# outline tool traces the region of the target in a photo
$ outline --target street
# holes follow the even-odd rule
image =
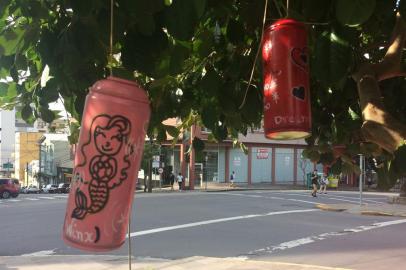
[[[147,257],[169,259],[175,259],[194,256],[231,257],[243,257],[255,260],[265,260],[357,269],[398,269],[406,253],[406,219],[398,217],[371,216],[322,211],[314,206],[319,203],[337,203],[342,202],[358,204],[358,193],[330,191],[315,198],[311,198],[309,191],[274,191],[268,190],[252,191],[212,192],[167,192],[147,194],[139,193],[135,194],[131,228],[132,251],[134,258]],[[0,251],[0,256],[33,255],[53,255],[90,254],[66,246],[61,238],[61,232],[67,198],[64,194],[22,194],[14,199],[0,200],[0,213],[2,229]],[[382,204],[386,202],[386,196],[364,193],[364,202],[370,204]],[[117,251],[106,253],[112,255],[126,255],[128,251],[128,242]]]

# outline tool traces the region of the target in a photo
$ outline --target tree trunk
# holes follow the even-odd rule
[[[150,159],[149,162],[148,179],[149,177],[148,186],[148,192],[151,193],[152,193],[152,159]]]
[[[144,192],[147,192],[147,181],[148,177],[145,173],[145,170],[144,173]]]
[[[406,180],[403,176],[401,180],[400,193],[400,197],[406,197]]]

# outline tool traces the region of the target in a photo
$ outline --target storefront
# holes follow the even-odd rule
[[[57,167],[58,184],[59,183],[70,183],[72,179],[73,168],[61,167]]]

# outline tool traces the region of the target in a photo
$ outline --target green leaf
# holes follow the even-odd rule
[[[143,16],[140,16],[136,17],[136,19],[137,27],[140,32],[141,33],[145,35],[151,35],[155,30],[155,22],[153,17],[152,14],[143,14]]]
[[[22,119],[26,121],[26,120],[30,119],[33,115],[32,113],[32,109],[30,105],[28,104],[27,104],[22,108],[21,113]]]
[[[203,107],[200,113],[204,126],[212,130],[215,128],[216,123],[218,120],[218,112],[216,108],[216,107],[211,104],[207,104],[207,105]]]
[[[320,156],[320,160],[318,161],[325,165],[328,165],[332,164],[335,159],[333,153],[331,152],[325,152],[327,153],[322,153]]]
[[[75,13],[81,16],[85,16],[91,12],[92,8],[92,7],[95,3],[94,2],[96,1],[92,0],[85,0],[87,1],[79,0],[69,0],[69,2],[71,6]]]
[[[400,1],[399,7],[399,11],[403,19],[404,17],[405,19],[406,13],[406,1]]]
[[[176,45],[173,49],[170,58],[170,62],[169,69],[171,74],[176,74],[181,72],[185,60],[188,58],[189,54],[189,50],[183,46],[179,45]]]
[[[0,82],[0,97],[4,97],[7,96],[9,84],[8,83]]]
[[[226,33],[228,40],[232,43],[236,45],[244,41],[244,36],[245,34],[243,25],[239,21],[235,20],[230,20],[227,27],[227,33]]]
[[[209,69],[203,78],[200,84],[200,88],[201,88],[203,92],[207,93],[210,95],[215,95],[219,88],[222,82],[222,79],[217,72],[213,69]]]
[[[213,51],[214,39],[213,33],[208,30],[203,30],[199,35],[193,42],[193,51],[198,53],[200,57],[204,58],[205,57],[207,56]]]
[[[260,123],[262,116],[263,106],[263,102],[261,97],[261,93],[258,91],[260,90],[255,87],[251,86],[248,90],[244,106],[242,107],[241,112],[243,119],[245,119],[247,123]],[[244,92],[246,88],[246,85],[244,85]],[[241,101],[242,103],[242,98]]]
[[[336,2],[336,16],[338,20],[341,24],[353,27],[360,25],[368,20],[373,13],[375,9],[376,1],[374,0],[340,0]]]
[[[165,125],[165,128],[169,135],[173,137],[173,138],[177,138],[179,136],[180,132],[175,126]]]
[[[348,43],[340,37],[334,32],[325,31],[316,41],[312,68],[313,74],[317,79],[326,83],[330,85],[338,82],[346,76],[351,66],[352,60],[352,56],[351,49]]]
[[[406,172],[406,165],[405,167],[406,161],[406,145],[403,145],[396,150],[395,154],[395,158],[393,161],[393,165],[396,169],[396,171],[400,174],[405,174]]]
[[[184,40],[190,40],[194,33],[195,28],[197,24],[197,19],[198,15],[196,9],[194,1],[188,0],[176,0],[166,9],[165,18],[165,24],[166,22],[168,32],[177,39]]]
[[[123,65],[126,69],[131,70],[136,70],[144,73],[153,77],[157,65],[162,59],[162,55],[165,50],[168,46],[168,38],[166,34],[161,29],[157,30],[150,36],[143,35],[133,29],[133,30],[128,32],[124,40],[123,48],[121,52]]]
[[[332,1],[330,0],[305,0],[307,1],[303,1],[303,13],[305,16],[306,20],[315,21],[321,22],[319,21],[321,21],[328,16]]]
[[[71,144],[76,144],[78,141],[80,129],[80,127],[78,123],[73,122],[72,124],[71,122],[69,129],[70,127],[70,136],[69,134],[68,139],[70,143]]]
[[[198,18],[200,18],[203,14],[205,10],[206,4],[206,0],[192,0],[194,4],[196,13]]]
[[[194,149],[198,152],[200,152],[204,150],[205,146],[204,142],[199,138],[198,137],[194,137],[193,140],[192,144]]]
[[[17,85],[14,81],[13,83],[10,83],[8,88],[7,93],[8,98],[15,98],[17,95]]]
[[[40,107],[40,111],[39,111],[41,119],[48,123],[51,123],[54,119],[55,121],[55,115],[53,111],[49,110],[49,109],[44,107]]]
[[[3,55],[7,55],[6,56],[15,54],[17,51],[19,47],[20,43],[21,40],[24,35],[24,31],[20,28],[13,28],[15,29],[10,29],[6,30],[4,34],[0,36],[0,46],[2,46],[4,51]]]
[[[355,112],[351,109],[351,107],[348,108],[348,112],[350,115],[352,120],[359,120],[360,118],[360,116]]]
[[[329,172],[334,175],[339,175],[342,171],[342,163],[341,159],[338,159],[331,167]]]
[[[158,129],[157,138],[157,140],[158,142],[162,142],[166,141],[167,137],[166,132],[166,130],[162,124]]]
[[[222,125],[221,126],[216,123],[215,122],[215,127],[212,131],[212,133],[217,140],[222,141],[227,139],[228,135],[228,131],[226,126]]]

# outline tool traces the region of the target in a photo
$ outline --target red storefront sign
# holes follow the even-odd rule
[[[269,155],[269,153],[268,149],[257,149],[257,159],[268,159]]]

